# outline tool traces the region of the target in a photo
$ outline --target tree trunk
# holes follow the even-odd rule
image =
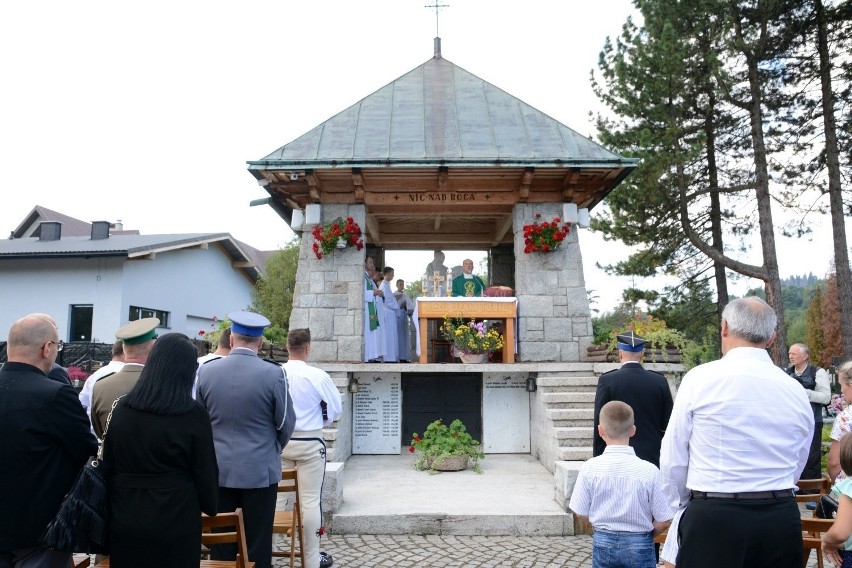
[[[841,187],[841,177],[834,105],[834,96],[831,83],[831,62],[828,50],[827,25],[825,11],[822,0],[814,0],[817,21],[818,49],[820,65],[819,69],[822,92],[822,103],[825,137],[825,148],[828,173],[828,188],[834,247],[834,260],[838,289],[841,332],[844,358],[852,357],[852,270],[850,270]]]
[[[711,208],[710,216],[712,241],[711,246],[722,254],[724,253],[721,220],[721,208],[718,190],[718,171],[716,161],[715,136],[715,123],[714,118],[716,99],[712,88],[709,93],[709,102],[705,117],[704,127],[706,136],[707,158]],[[721,319],[722,311],[729,301],[724,263],[714,261],[714,276],[717,292],[717,314]]]
[[[767,301],[777,314],[776,339],[770,348],[770,354],[775,364],[780,366],[786,361],[787,349],[786,330],[779,272],[778,267],[771,208],[767,159],[763,128],[762,95],[757,58],[747,54],[748,78],[751,101],[749,110],[755,174],[755,190],[758,213],[759,231],[763,255],[763,265],[766,270],[765,288]]]

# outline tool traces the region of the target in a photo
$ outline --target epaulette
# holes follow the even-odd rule
[[[262,358],[263,361],[273,364],[277,366],[280,366],[280,363],[269,358]]]
[[[606,372],[601,374],[601,376],[603,376],[607,374],[612,373],[620,369],[612,369]]]
[[[211,358],[203,362],[202,365],[209,363],[209,362],[219,360],[223,358],[223,356],[216,356],[218,357]]]
[[[111,376],[115,374],[115,371],[112,372],[107,374],[103,376],[98,378],[95,382],[95,383],[101,380]]]
[[[657,374],[661,376],[665,379],[666,378],[664,374],[660,372],[648,369],[645,369],[648,371]]]

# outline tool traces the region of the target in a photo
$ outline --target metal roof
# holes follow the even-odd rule
[[[260,160],[248,162],[250,171],[271,168],[375,167],[386,166],[473,166],[598,167],[612,165],[635,165],[637,160],[622,158],[513,96],[438,55]]]

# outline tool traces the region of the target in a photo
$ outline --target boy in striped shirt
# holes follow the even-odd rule
[[[601,410],[598,432],[607,444],[603,454],[587,461],[580,470],[569,504],[571,510],[594,527],[592,564],[593,568],[607,568],[617,566],[628,566],[654,568],[656,564],[653,542],[653,537],[667,528],[673,516],[662,492],[661,475],[659,469],[651,463],[638,458],[629,443],[629,438],[635,434],[634,413],[630,406],[620,401],[610,401]]]

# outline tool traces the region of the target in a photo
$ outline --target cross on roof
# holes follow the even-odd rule
[[[440,8],[450,7],[446,4],[438,4],[438,0],[434,0],[434,3],[430,5],[425,5],[424,7],[436,10],[435,11],[436,17],[436,37],[440,37],[439,30],[439,12]]]

